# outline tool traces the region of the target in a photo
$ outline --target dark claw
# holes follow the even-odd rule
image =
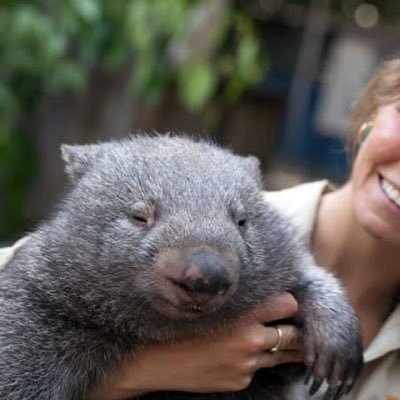
[[[346,389],[345,393],[346,395],[349,394],[349,393],[352,389],[355,383],[355,379],[353,382],[348,385],[346,385]]]
[[[326,392],[323,398],[323,400],[330,400],[334,398],[336,398],[338,388],[332,387],[330,387]]]
[[[333,400],[337,400],[344,395],[347,389],[347,386],[344,382],[339,388],[334,398],[333,399]]]
[[[309,393],[311,396],[315,394],[319,389],[322,384],[323,380],[324,379],[319,379],[321,380],[314,380],[314,381],[309,391]]]
[[[312,375],[313,370],[313,366],[307,365],[306,368],[304,384],[308,384]]]

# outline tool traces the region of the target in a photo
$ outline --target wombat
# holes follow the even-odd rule
[[[91,388],[102,383],[113,367],[148,343],[174,341],[201,335],[234,324],[242,316],[274,295],[286,291],[291,292],[299,303],[299,311],[293,321],[304,333],[306,359],[310,373],[314,375],[313,393],[325,378],[329,385],[326,398],[338,398],[351,387],[361,367],[362,353],[358,321],[334,277],[314,265],[310,256],[300,243],[291,224],[263,199],[259,168],[254,158],[241,157],[210,143],[187,138],[156,135],[138,135],[119,141],[88,145],[61,147],[67,173],[72,181],[72,188],[49,220],[34,231],[0,272],[0,398],[10,400],[82,400]],[[306,367],[301,364],[260,370],[249,387],[239,392],[207,394],[160,392],[147,395],[147,399],[248,399],[289,400],[302,398],[302,391],[292,388],[305,373]]]

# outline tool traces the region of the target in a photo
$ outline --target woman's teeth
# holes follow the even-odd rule
[[[400,191],[393,186],[393,185],[383,178],[382,177],[381,186],[382,188],[385,193],[396,205],[400,207]]]

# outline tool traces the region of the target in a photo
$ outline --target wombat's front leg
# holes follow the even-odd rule
[[[298,321],[303,328],[305,348],[305,362],[308,368],[308,378],[311,374],[315,377],[310,389],[310,394],[314,394],[320,387],[325,378],[330,386],[324,399],[337,399],[346,393],[350,391],[362,367],[362,343],[360,327],[356,316],[337,280],[329,273],[318,267],[307,265],[305,269],[305,281],[297,286],[293,293],[299,303]]]
[[[5,376],[0,379],[0,398],[10,400],[83,400],[83,394],[73,381],[71,374],[67,370],[57,371],[57,376],[48,374],[39,364],[35,371],[21,369],[6,372]]]
[[[84,400],[85,384],[82,378],[80,383],[76,374],[60,359],[56,355],[56,350],[48,340],[48,347],[42,343],[40,337],[31,335],[28,327],[19,335],[25,340],[19,343],[9,337],[5,337],[4,332],[0,332],[0,399],[15,400]]]

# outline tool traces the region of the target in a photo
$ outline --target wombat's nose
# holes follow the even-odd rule
[[[230,276],[227,265],[225,264],[223,259],[217,255],[207,251],[198,251],[193,253],[188,257],[186,267],[177,283],[193,298],[194,297],[198,300],[202,299],[204,300],[215,295],[221,295],[225,293],[233,283]]]

